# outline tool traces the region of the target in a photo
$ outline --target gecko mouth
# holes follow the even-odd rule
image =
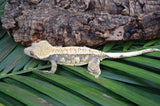
[[[36,59],[40,59],[40,58],[36,56],[30,47],[24,49],[24,54],[25,54]]]
[[[25,54],[32,57],[37,58],[34,54],[30,49],[31,48],[25,48],[24,51]]]
[[[24,50],[24,54],[31,56],[29,54],[30,50],[29,52],[28,48],[25,48]]]

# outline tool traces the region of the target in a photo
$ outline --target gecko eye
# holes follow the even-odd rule
[[[31,51],[30,50],[30,55],[33,56],[34,56],[34,53]]]

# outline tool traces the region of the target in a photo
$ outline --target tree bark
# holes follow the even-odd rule
[[[6,5],[4,14],[1,19],[4,28],[7,29],[8,33],[14,38],[16,42],[20,42],[25,45],[29,46],[33,42],[37,42],[41,40],[48,40],[52,45],[75,46],[75,45],[80,46],[92,46],[105,44],[106,42],[115,41],[138,40],[144,40],[151,39],[160,38],[160,0],[8,0]]]

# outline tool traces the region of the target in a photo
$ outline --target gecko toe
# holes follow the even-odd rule
[[[47,70],[42,72],[46,73],[55,73],[53,71],[49,71],[48,72]]]

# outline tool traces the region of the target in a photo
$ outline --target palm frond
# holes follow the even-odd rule
[[[102,75],[97,79],[87,73],[87,66],[76,67],[68,66],[59,66],[55,74],[42,73],[42,70],[49,70],[51,66],[49,62],[45,62],[33,59],[23,54],[24,47],[14,41],[7,33],[3,28],[2,30],[2,25],[0,23],[0,105],[15,106],[31,105],[35,106],[48,105],[52,106],[53,105],[64,106],[62,105],[76,106],[78,105],[83,106],[94,105],[98,106],[103,105],[123,106],[128,105],[137,105],[152,106],[150,105],[158,106],[160,103],[160,63],[160,52],[154,52],[139,56],[121,59],[111,59],[102,61],[101,64]],[[138,42],[134,41],[125,42],[117,43],[109,43],[103,46],[95,47],[93,48],[107,52],[115,52],[134,51],[146,48],[160,48],[160,38],[155,40]],[[0,18],[3,13],[3,9],[6,3],[6,0],[0,0]]]

